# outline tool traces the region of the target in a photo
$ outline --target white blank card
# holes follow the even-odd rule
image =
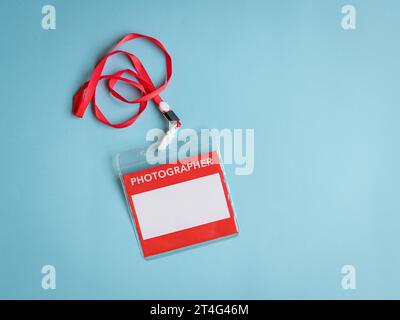
[[[228,218],[230,217],[227,201],[223,188],[219,173],[207,176],[133,195],[132,198],[143,239],[144,240],[174,232],[209,223]]]

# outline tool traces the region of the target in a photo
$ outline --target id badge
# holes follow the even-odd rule
[[[162,143],[162,135],[157,142],[145,149],[135,149],[120,153],[116,156],[116,165],[125,194],[127,204],[136,232],[136,236],[144,258],[148,258],[216,240],[234,236],[239,232],[233,205],[220,156],[216,137],[208,130],[207,133],[184,134],[184,142],[179,142],[177,137],[169,142],[168,148],[161,150],[157,149]]]
[[[217,151],[179,160],[175,163],[165,164],[122,175],[122,181],[128,203],[136,229],[138,238],[145,258],[213,240],[237,234],[238,230],[225,178]]]
[[[134,227],[144,257],[147,258],[238,234],[238,228],[234,214],[233,205],[216,143],[197,144],[204,139],[210,139],[201,134],[193,139],[190,146],[186,142],[183,149],[190,152],[180,153],[176,133],[181,126],[180,119],[165,101],[160,97],[160,93],[165,89],[172,76],[172,59],[164,45],[158,40],[150,36],[134,33],[125,36],[97,63],[89,80],[83,84],[74,96],[72,113],[82,119],[89,105],[92,105],[95,117],[105,125],[120,129],[125,128],[133,124],[145,110],[149,102],[154,103],[168,122],[169,130],[161,135],[158,142],[147,148],[130,150],[118,154],[116,158],[116,166],[119,174]],[[165,72],[164,82],[156,86],[140,59],[131,52],[119,49],[121,45],[137,39],[142,39],[150,42],[164,54]],[[96,91],[101,81],[105,81],[110,94],[119,101],[138,106],[137,112],[130,118],[120,123],[111,123],[102,112],[96,101]],[[124,55],[131,64],[130,68],[125,68],[112,74],[105,74],[104,69],[109,59],[116,55]],[[117,83],[125,83],[142,95],[129,101],[123,93],[117,91]]]

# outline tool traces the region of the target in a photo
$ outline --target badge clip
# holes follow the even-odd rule
[[[166,149],[166,148],[170,143],[173,139],[175,135],[177,130],[180,126],[180,120],[178,116],[173,112],[169,106],[165,101],[161,101],[159,105],[159,107],[164,117],[165,117],[169,124],[169,129],[163,137],[162,137],[158,146],[158,150],[162,151]]]

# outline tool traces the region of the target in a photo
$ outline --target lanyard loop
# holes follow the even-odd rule
[[[146,108],[149,101],[153,100],[166,119],[177,127],[181,125],[179,118],[176,115],[169,107],[167,103],[160,98],[160,93],[165,89],[172,75],[172,59],[163,44],[156,39],[152,37],[135,33],[131,33],[122,38],[112,49],[108,54],[104,56],[94,69],[89,81],[83,84],[74,97],[73,102],[73,114],[78,117],[82,118],[88,106],[91,102],[97,119],[107,125],[116,128],[124,128],[129,126],[135,122]],[[142,63],[135,55],[129,52],[115,49],[126,42],[140,38],[147,39],[157,46],[164,53],[165,59],[166,73],[164,82],[158,87],[155,86]],[[98,83],[103,80],[107,80],[107,86],[111,94],[117,99],[126,103],[133,104],[140,104],[137,113],[132,117],[124,122],[115,124],[108,121],[108,120],[100,110],[96,102],[96,91]],[[108,58],[117,54],[122,54],[128,56],[133,68],[121,70],[113,74],[102,74]],[[128,100],[118,93],[114,88],[119,81],[126,83],[139,90],[142,96],[133,100]],[[134,77],[137,82],[123,76],[127,75]]]

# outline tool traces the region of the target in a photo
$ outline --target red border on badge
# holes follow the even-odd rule
[[[208,241],[236,234],[238,233],[238,228],[234,216],[232,205],[227,186],[217,152],[213,151],[202,155],[186,158],[175,163],[162,165],[131,173],[122,176],[124,186],[141,245],[144,257],[148,257]],[[133,195],[171,185],[215,174],[219,174],[228,208],[230,217],[228,218],[193,227],[144,240],[142,234],[132,198]],[[140,184],[133,186],[130,182],[132,178],[156,171],[163,170],[176,167],[188,162],[195,161],[202,159],[212,159],[212,164],[193,170],[173,175],[160,180]]]

